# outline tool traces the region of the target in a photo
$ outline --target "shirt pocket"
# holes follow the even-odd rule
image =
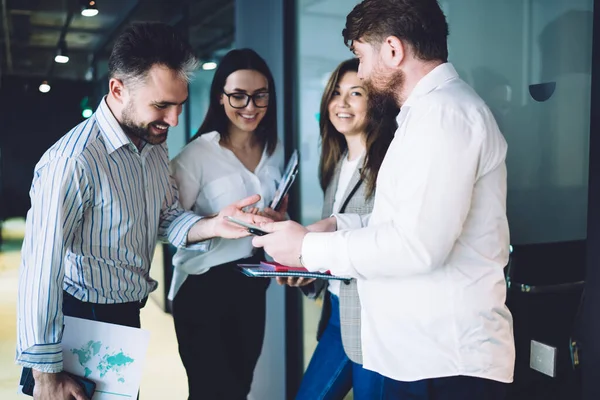
[[[241,176],[237,174],[232,174],[214,180],[204,186],[202,193],[210,206],[210,211],[215,214],[225,207],[246,197],[247,197],[245,184]]]

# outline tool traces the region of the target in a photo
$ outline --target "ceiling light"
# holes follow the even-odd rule
[[[81,14],[82,15],[86,17],[92,17],[98,15],[98,11],[95,0],[89,0],[91,1],[86,1],[84,2],[85,4],[82,9]]]
[[[49,85],[48,81],[44,80],[39,87],[39,91],[42,93],[47,93],[51,90],[51,86]]]
[[[218,63],[210,61],[212,62],[206,62],[202,64],[202,69],[205,70],[213,70],[217,68],[217,64]]]
[[[55,58],[55,62],[63,64],[69,62],[69,56],[68,56],[66,43],[64,40],[60,42]]]

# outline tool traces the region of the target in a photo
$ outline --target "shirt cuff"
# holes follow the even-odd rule
[[[312,272],[324,272],[332,269],[329,266],[333,263],[332,262],[330,254],[334,253],[332,252],[329,246],[332,233],[324,233],[310,232],[305,235],[302,245],[301,253],[302,255],[302,263],[306,269]]]
[[[16,361],[20,365],[34,369],[42,372],[55,373],[61,372],[63,369],[63,360],[62,347],[60,343],[55,344],[41,345],[35,345],[22,352]]]
[[[184,248],[190,250],[197,250],[206,252],[210,250],[211,244],[211,240],[206,240],[198,243],[188,244],[187,239],[189,231],[195,224],[203,218],[191,212],[185,212],[175,219],[169,228],[167,236],[170,243],[177,248]]]
[[[336,218],[337,226],[337,230],[358,229],[362,227],[362,220],[360,214],[338,214],[336,213],[331,215]]]

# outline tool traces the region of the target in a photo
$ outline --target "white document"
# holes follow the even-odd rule
[[[65,316],[64,321],[65,326],[62,341],[64,370],[80,376],[86,377],[96,382],[96,391],[92,400],[137,399],[140,384],[149,341],[150,332],[140,329]]]

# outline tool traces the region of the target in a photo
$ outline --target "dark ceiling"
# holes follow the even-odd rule
[[[59,78],[75,80],[91,79],[88,71],[92,65],[100,65],[106,62],[116,36],[129,23],[135,21],[163,21],[183,30],[186,25],[190,42],[200,58],[208,58],[217,50],[231,46],[234,38],[234,0],[95,0],[100,13],[93,17],[81,16],[81,0],[0,0],[0,75],[26,76],[44,79]],[[64,35],[70,59],[65,65],[54,62],[61,34]]]

